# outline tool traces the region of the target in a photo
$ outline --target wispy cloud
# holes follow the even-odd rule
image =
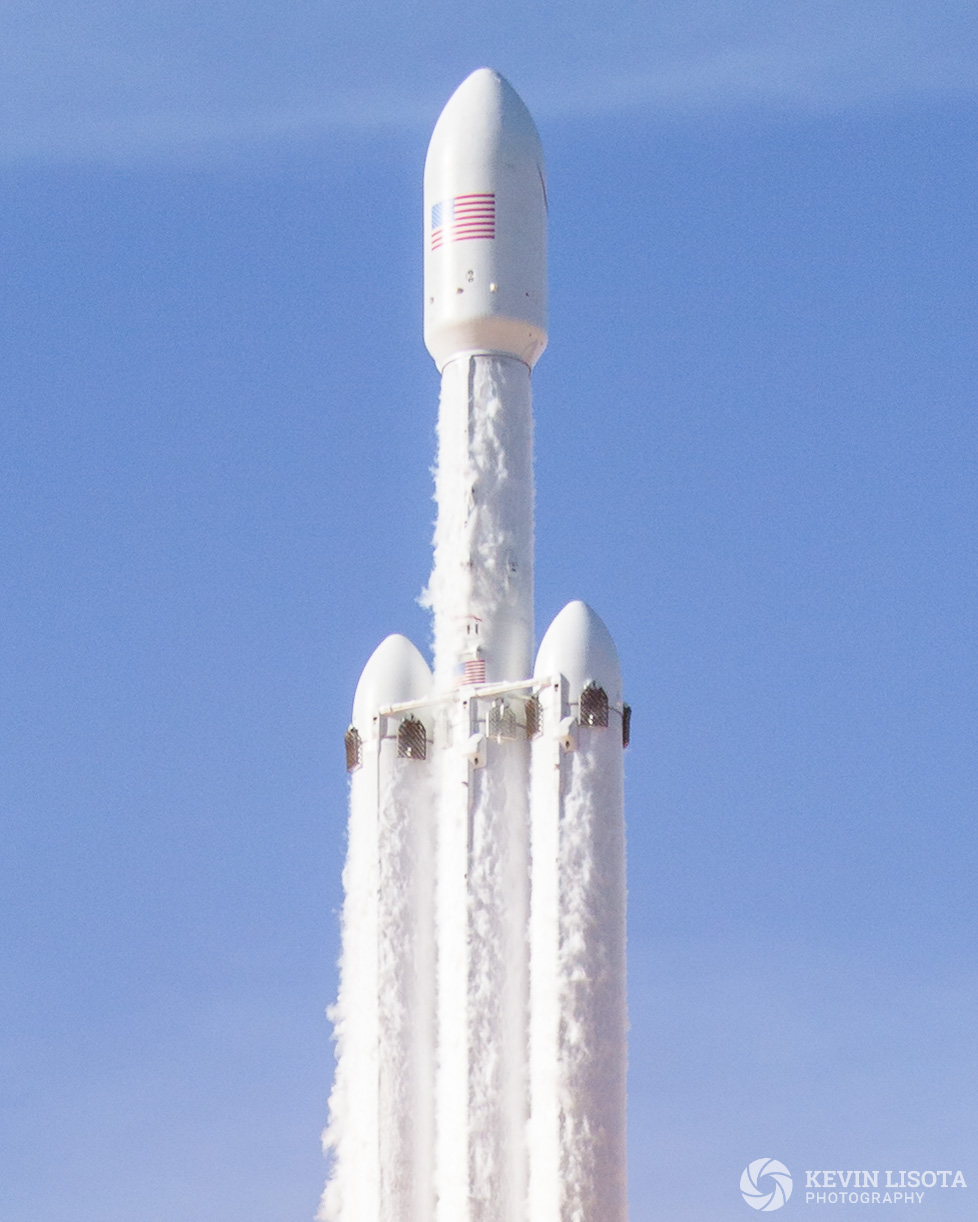
[[[711,112],[748,105],[787,110],[841,108],[926,95],[975,92],[978,81],[973,59],[978,12],[970,0],[923,3],[908,0],[852,0],[814,5],[808,0],[760,0],[747,6],[730,0],[667,0],[653,9],[629,3],[614,7],[578,0],[560,11],[526,8],[513,0],[435,0],[415,12],[385,0],[369,0],[354,11],[333,1],[300,0],[284,9],[265,0],[203,0],[193,5],[162,0],[135,5],[117,0],[11,0],[4,6],[0,80],[0,159],[167,158],[205,149],[314,138],[330,132],[428,125],[455,82],[473,67],[490,61],[512,77],[540,117],[643,110],[677,113]]]

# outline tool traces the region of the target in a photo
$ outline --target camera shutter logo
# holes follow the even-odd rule
[[[763,1211],[772,1211],[778,1209],[786,1203],[792,1192],[792,1179],[790,1173],[783,1163],[771,1158],[761,1158],[751,1162],[741,1175],[740,1186],[741,1192],[746,1203],[756,1210]]]

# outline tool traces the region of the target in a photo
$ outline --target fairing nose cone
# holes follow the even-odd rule
[[[621,708],[622,688],[620,664],[616,648],[607,628],[595,611],[583,601],[575,600],[565,606],[550,625],[540,645],[534,670],[534,677],[543,679],[560,675],[565,677],[572,700],[576,699],[586,685],[593,682],[604,689],[612,706]]]
[[[400,634],[392,634],[385,638],[375,650],[363,670],[356,689],[353,705],[353,723],[362,730],[369,726],[378,709],[398,703],[422,699],[430,693],[432,684],[431,671],[419,650],[409,639]]]
[[[451,157],[453,169],[463,173],[493,168],[500,159],[505,159],[510,169],[517,169],[524,160],[542,168],[543,156],[538,133],[527,107],[510,83],[494,69],[483,67],[474,71],[460,84],[442,110],[431,137],[427,157],[426,172],[436,169],[438,158]]]
[[[525,105],[510,84],[493,69],[482,68],[471,74],[453,94],[435,125],[426,159],[424,181],[425,243],[425,342],[439,369],[463,352],[492,352],[516,357],[532,367],[546,345],[546,193],[544,159],[538,133]]]

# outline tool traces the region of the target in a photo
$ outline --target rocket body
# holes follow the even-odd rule
[[[616,651],[605,626],[584,603],[569,603],[547,631],[534,665],[531,369],[546,345],[546,179],[539,137],[523,102],[499,74],[482,68],[463,81],[438,120],[427,155],[424,185],[424,338],[441,375],[433,568],[423,599],[433,614],[433,668],[404,637],[390,637],[375,651],[361,678],[346,746],[352,790],[339,997],[334,1012],[338,1065],[324,1142],[334,1158],[319,1217],[326,1222],[625,1222],[625,911],[622,749],[628,728]]]

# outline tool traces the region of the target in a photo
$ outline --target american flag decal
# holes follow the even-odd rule
[[[486,663],[484,658],[477,658],[464,661],[462,674],[460,678],[461,685],[476,684],[481,684],[485,683],[486,675]]]
[[[435,204],[431,210],[431,251],[439,250],[445,243],[475,239],[495,239],[495,198],[494,193],[458,195],[452,199]]]

